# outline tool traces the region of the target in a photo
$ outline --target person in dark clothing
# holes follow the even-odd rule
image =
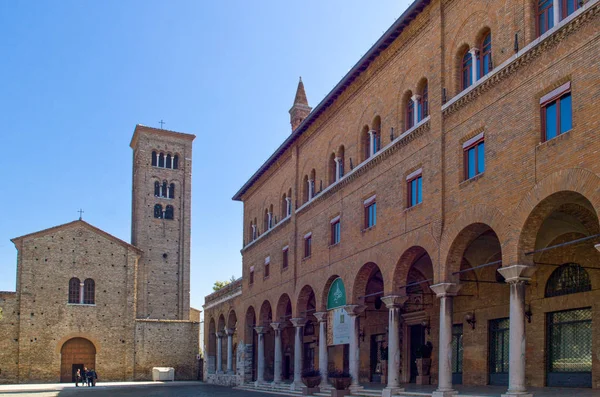
[[[81,378],[82,386],[86,386],[87,384],[87,375],[88,371],[87,367],[84,367],[83,371],[81,373]]]
[[[95,369],[91,369],[92,386],[95,387],[96,385],[97,377],[98,379]]]
[[[87,370],[86,373],[87,386],[90,387],[91,387],[92,379],[92,372],[91,370]]]

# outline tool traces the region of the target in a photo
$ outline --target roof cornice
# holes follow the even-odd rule
[[[276,150],[237,192],[232,199],[237,201],[241,201],[243,196],[246,192],[284,152],[295,141],[315,122],[324,111],[328,109],[343,92],[357,79],[379,55],[383,51],[400,35],[405,28],[432,0],[415,0],[368,51],[314,109],[292,133]]]

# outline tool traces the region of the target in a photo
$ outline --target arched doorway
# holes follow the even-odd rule
[[[61,382],[66,383],[75,382],[75,374],[78,369],[83,370],[84,367],[91,368],[95,368],[95,363],[96,349],[92,342],[84,338],[72,338],[63,344],[61,351]]]

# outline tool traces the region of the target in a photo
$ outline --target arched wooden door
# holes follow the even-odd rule
[[[78,368],[82,370],[86,366],[88,369],[95,368],[95,360],[96,350],[94,345],[88,340],[84,338],[73,338],[64,343],[61,349],[61,382],[66,383],[71,382],[75,382],[75,374]]]

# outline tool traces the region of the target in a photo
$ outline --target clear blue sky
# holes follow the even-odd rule
[[[16,251],[9,239],[75,220],[81,206],[86,221],[124,240],[130,242],[131,204],[131,158],[130,139],[136,123],[159,127],[158,120],[165,119],[165,128],[195,134],[193,167],[191,305],[200,309],[215,280],[241,276],[242,204],[230,198],[291,132],[288,111],[292,104],[299,75],[303,78],[310,105],[315,107],[334,86],[408,6],[408,0],[311,0],[295,2],[277,0],[169,1],[136,0],[126,1],[63,0],[59,1],[0,1],[0,129],[2,138],[0,206],[4,212],[0,226],[0,290],[15,291]]]

